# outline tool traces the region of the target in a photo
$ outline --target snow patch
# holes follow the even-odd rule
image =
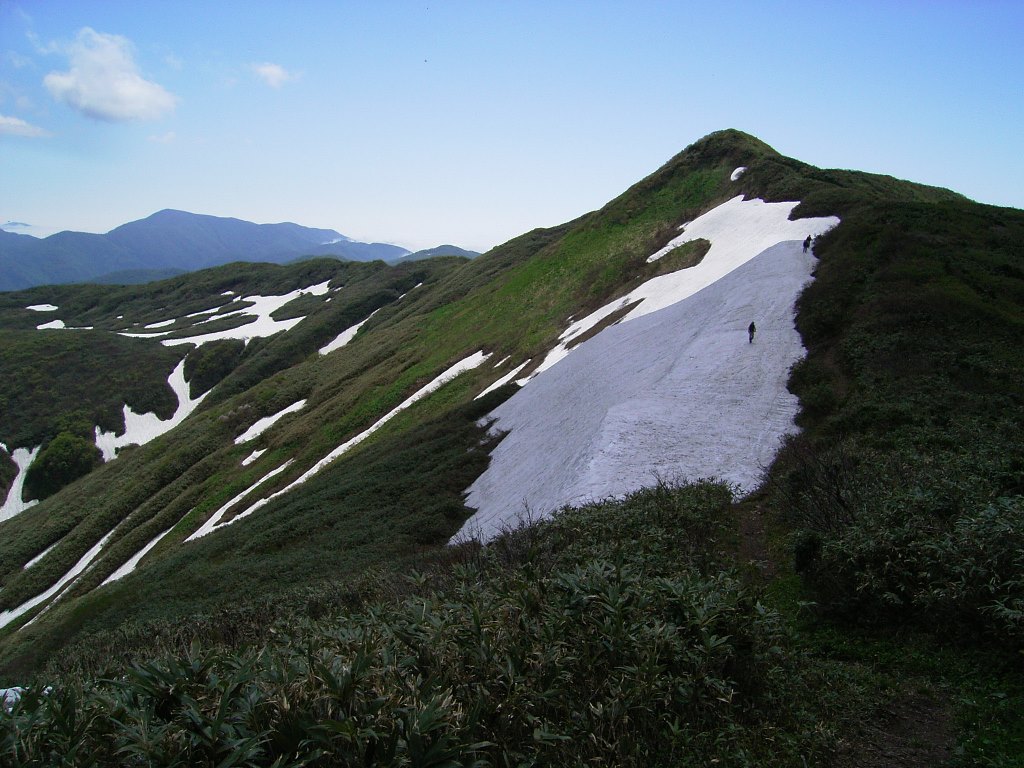
[[[184,360],[182,360],[169,375],[168,382],[178,399],[178,406],[173,416],[167,420],[162,420],[154,413],[135,413],[127,403],[123,408],[125,424],[125,432],[121,435],[101,430],[99,426],[95,427],[95,443],[102,453],[104,461],[109,461],[115,457],[118,448],[132,444],[143,445],[174,428],[195,410],[209,392],[204,393],[194,399],[190,397],[189,386],[184,377]]]
[[[42,304],[30,305],[26,307],[27,310],[39,312],[51,312],[56,311],[60,308],[51,304],[46,303]]]
[[[306,398],[298,401],[278,412],[270,416],[260,419],[250,426],[248,430],[234,440],[236,445],[244,443],[255,439],[268,429],[280,419],[286,415],[297,411],[304,407],[306,403]]]
[[[255,502],[243,512],[233,518],[226,525],[248,516],[272,500],[286,493],[315,475],[336,459],[367,438],[398,414],[464,372],[476,368],[489,358],[490,354],[480,351],[455,364],[412,395],[368,428],[336,448],[296,479],[280,490]]]
[[[248,466],[253,463],[257,460],[265,453],[267,449],[259,449],[254,451],[248,456],[242,460],[241,465],[244,466]]]
[[[11,457],[18,468],[18,472],[8,492],[5,500],[0,509],[0,521],[9,519],[31,507],[39,503],[36,499],[26,502],[22,501],[22,496],[26,474],[28,469],[41,450],[41,445],[32,449],[20,448],[14,450]]]
[[[48,547],[42,552],[31,559],[23,566],[23,570],[27,570],[39,562],[54,549],[61,542],[58,541]]]
[[[816,237],[840,223],[837,217],[825,217],[790,220],[789,215],[800,202],[766,203],[760,199],[744,200],[742,194],[720,205],[686,225],[683,233],[648,258],[648,262],[656,261],[680,245],[698,239],[707,239],[713,244],[700,263],[692,267],[652,278],[625,296],[614,300],[569,326],[559,337],[559,343],[546,357],[533,376],[550,368],[570,354],[572,341],[597,325],[609,315],[633,303],[638,304],[622,318],[618,324],[629,322],[683,300],[712,284],[775,244],[786,241],[801,241],[809,234]]]
[[[66,327],[65,323],[61,320],[57,319],[37,326],[36,327],[37,330],[57,329],[65,329]]]
[[[737,181],[744,173],[748,168],[745,166],[740,166],[733,171],[730,176],[730,181]]]
[[[319,350],[319,354],[323,356],[338,349],[347,345],[355,336],[364,324],[370,320],[380,309],[373,311],[367,318],[353,326],[343,331],[333,340]]]
[[[268,473],[234,497],[213,513],[209,519],[196,531],[185,539],[186,543],[195,540],[212,532],[216,529],[231,524],[237,517],[222,525],[218,525],[221,519],[227,511],[261,485],[283,471],[291,464],[293,460],[289,460]],[[251,514],[251,509],[242,514]]]
[[[499,388],[510,381],[524,368],[530,363],[530,358],[524,362],[486,388],[478,395],[473,399],[477,400],[482,398],[491,392]]]
[[[143,329],[155,329],[172,325],[177,322],[176,318],[168,320],[161,321],[145,325]]]
[[[793,431],[799,401],[786,390],[789,368],[805,353],[793,323],[793,303],[812,273],[814,258],[800,247],[804,236],[824,232],[839,221],[833,217],[787,221],[795,203],[772,204],[735,198],[689,224],[685,237],[709,239],[713,245],[699,266],[654,279],[573,325],[562,337],[559,360],[566,356],[565,341],[591,328],[617,308],[642,298],[642,302],[624,319],[575,348],[559,366],[546,359],[546,371],[492,412],[496,429],[509,433],[493,450],[489,467],[468,490],[467,504],[477,510],[456,538],[473,535],[489,540],[527,510],[535,517],[545,517],[561,506],[622,495],[664,479],[672,481],[717,476],[745,491],[755,487],[784,434]],[[759,326],[751,344],[746,329],[751,320]]]
[[[174,528],[172,526],[155,537],[148,543],[137,553],[102,582],[101,586],[111,583],[120,579],[129,574],[133,571],[144,556],[165,536]]]
[[[6,626],[36,606],[48,600],[61,591],[64,587],[78,578],[93,561],[113,534],[112,531],[106,535],[82,556],[76,564],[53,585],[42,593],[26,601],[15,608],[0,613],[0,628]]]

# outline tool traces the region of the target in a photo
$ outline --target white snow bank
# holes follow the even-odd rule
[[[326,355],[348,344],[355,336],[364,324],[370,320],[380,309],[373,311],[367,318],[353,326],[343,331],[332,341],[318,350],[321,356]]]
[[[412,395],[368,428],[334,449],[299,477],[280,490],[255,502],[243,512],[233,518],[226,525],[248,516],[272,500],[286,493],[315,475],[336,459],[367,438],[399,413],[436,390],[462,373],[477,367],[489,358],[490,354],[479,351],[469,357],[455,364]],[[192,538],[201,535],[197,532]]]
[[[486,388],[478,395],[474,399],[480,399],[491,392],[499,388],[510,381],[530,363],[530,358],[508,373],[503,376]]]
[[[143,445],[174,428],[196,409],[209,392],[204,393],[196,398],[190,398],[189,386],[184,377],[184,360],[182,360],[169,375],[168,382],[178,399],[178,406],[173,416],[167,420],[162,420],[154,413],[136,414],[127,403],[123,408],[125,424],[125,432],[121,435],[103,431],[99,427],[95,427],[95,441],[103,456],[104,461],[109,461],[115,457],[118,448],[132,444]]]
[[[306,399],[302,399],[274,414],[260,419],[251,425],[248,430],[234,440],[236,445],[250,441],[258,437],[284,416],[302,409],[306,403]]]
[[[60,539],[58,541],[49,546],[42,552],[31,559],[23,566],[23,570],[27,570],[35,565],[39,562],[54,549],[60,543]]]
[[[740,166],[733,170],[730,176],[730,181],[735,181],[739,179],[748,168],[745,166]]]
[[[38,503],[37,499],[26,502],[22,501],[22,496],[26,474],[28,469],[41,450],[41,445],[32,449],[20,448],[14,450],[11,457],[18,468],[18,472],[8,492],[3,504],[0,508],[0,521],[6,520],[13,517]]]
[[[0,628],[4,627],[38,605],[48,600],[65,588],[64,587],[78,578],[85,570],[100,552],[113,533],[112,530],[81,557],[79,561],[59,580],[44,592],[28,600],[17,607],[0,613]]]
[[[618,322],[628,322],[671,305],[693,295],[777,243],[790,240],[802,240],[809,234],[817,237],[840,222],[836,217],[809,218],[792,221],[787,218],[799,202],[767,203],[759,199],[746,200],[738,196],[704,214],[685,226],[685,232],[648,258],[648,262],[655,261],[680,245],[698,239],[708,239],[712,245],[700,263],[695,266],[652,278],[625,296],[611,302],[572,324],[560,336],[559,344],[548,354],[533,376],[550,368],[569,354],[571,342],[613,313],[635,302],[640,302]]]
[[[48,312],[57,311],[60,307],[47,303],[42,304],[30,305],[26,307],[27,310],[39,312]]]
[[[248,456],[242,460],[241,465],[243,466],[247,466],[253,463],[261,457],[265,453],[267,449],[259,449],[254,451]]]
[[[221,519],[227,511],[258,487],[287,468],[293,462],[290,460],[266,474],[234,497],[213,513],[209,519],[196,531],[184,540],[190,542],[210,533],[219,527],[224,527],[219,524]],[[234,518],[223,525],[228,525],[238,518]],[[247,510],[245,514],[249,514],[253,510]]]
[[[477,510],[457,536],[476,535],[488,540],[528,510],[533,517],[543,517],[565,505],[622,495],[656,482],[719,477],[748,491],[757,485],[763,467],[771,462],[781,437],[792,430],[799,401],[785,389],[790,367],[804,353],[793,323],[793,303],[813,269],[813,255],[805,254],[800,244],[805,234],[824,231],[835,219],[795,221],[797,235],[778,226],[784,239],[673,304],[608,328],[574,349],[569,357],[537,377],[492,413],[496,429],[510,432],[493,451],[489,467],[468,490],[467,504]],[[734,229],[722,222],[717,235],[695,226],[714,245],[704,261],[712,257],[719,239],[760,242],[760,234],[742,231],[756,222],[735,206]],[[753,343],[748,343],[747,326],[753,320],[758,328]]]
[[[251,302],[251,306],[223,314],[214,314],[210,317],[192,324],[197,325],[239,315],[250,315],[253,319],[249,323],[227,330],[194,335],[186,338],[162,339],[161,343],[167,346],[172,346],[190,343],[200,345],[210,341],[225,339],[237,339],[247,342],[254,338],[264,337],[288,330],[302,321],[305,317],[299,317],[278,321],[269,317],[276,311],[301,295],[310,294],[316,296],[323,296],[328,292],[329,280],[284,294],[266,296],[256,295],[242,297],[236,295],[233,301]],[[137,338],[152,338],[167,335],[169,331],[154,333],[119,332],[123,336]],[[147,324],[146,329],[154,329],[173,324],[178,318]],[[221,308],[217,307],[201,312],[193,313],[184,317],[191,318],[210,313],[215,313]],[[235,295],[230,291],[225,291],[220,295],[227,296]]]
[[[174,528],[172,526],[155,537],[131,558],[104,580],[101,585],[105,585],[120,579],[129,574],[133,571],[144,556],[165,536]]]
[[[58,319],[36,326],[37,330],[58,329],[65,329],[66,327],[65,323],[61,320]]]

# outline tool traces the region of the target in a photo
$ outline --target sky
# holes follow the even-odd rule
[[[1024,4],[1016,0],[948,0],[757,2],[537,1],[319,1],[0,0],[0,227],[41,237],[65,229],[99,233],[167,208],[268,223],[284,221],[331,229],[358,240],[391,242],[413,250],[448,243],[483,251],[536,227],[557,225],[603,205],[707,133],[730,127],[751,133],[785,154],[821,167],[852,168],[948,187],[981,202],[1024,209]]]

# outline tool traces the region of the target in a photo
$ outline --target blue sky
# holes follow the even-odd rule
[[[822,167],[854,168],[949,187],[982,202],[1024,209],[1024,4],[1016,0],[747,2],[484,2],[190,2],[0,0],[0,225],[40,236],[64,229],[101,232],[167,207],[263,222],[290,221],[416,249],[446,242],[483,250],[535,227],[556,225],[604,204],[704,134],[727,127],[748,131],[786,154]]]

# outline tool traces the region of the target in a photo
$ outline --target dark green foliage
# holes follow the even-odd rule
[[[829,740],[803,699],[811,680],[793,653],[778,617],[726,572],[715,554],[727,522],[729,491],[722,486],[704,484],[640,492],[624,501],[567,511],[549,523],[510,532],[486,550],[467,544],[441,565],[392,583],[407,594],[387,590],[320,622],[281,623],[263,644],[235,650],[201,650],[197,645],[134,664],[107,680],[83,681],[67,676],[48,694],[30,693],[0,720],[0,737],[13,765],[26,765],[43,755],[77,755],[105,765],[134,756],[151,764],[213,765],[228,759],[248,765],[465,765],[782,766],[824,754]]]
[[[163,418],[170,418],[178,402],[166,381],[182,353],[146,341],[91,331],[0,331],[0,439],[11,448],[36,446],[51,439],[68,426],[64,423],[68,418],[90,422],[108,431],[124,432],[122,408],[126,402],[137,412],[154,412]],[[81,423],[73,431],[81,432]]]
[[[236,367],[246,346],[241,340],[227,339],[206,343],[194,349],[185,359],[184,375],[190,386],[190,394],[194,397],[208,391],[221,381]]]
[[[11,484],[16,477],[18,472],[17,466],[7,452],[0,448],[0,499],[5,499]]]
[[[863,620],[910,622],[966,637],[984,636],[1017,647],[1024,645],[1018,617],[1024,594],[1019,553],[1024,522],[1019,514],[1022,483],[1020,437],[1024,428],[1024,352],[1019,341],[1024,325],[1024,283],[1013,275],[1024,265],[1024,212],[982,206],[924,189],[910,198],[873,202],[851,197],[843,224],[816,241],[817,279],[802,294],[797,321],[810,355],[794,368],[789,385],[805,405],[800,421],[808,433],[783,450],[772,476],[775,505],[801,530],[795,538],[798,564],[822,605]]]
[[[42,500],[52,495],[65,486],[88,473],[103,462],[100,451],[92,441],[67,431],[57,435],[39,454],[26,473],[24,495],[29,498]]]

